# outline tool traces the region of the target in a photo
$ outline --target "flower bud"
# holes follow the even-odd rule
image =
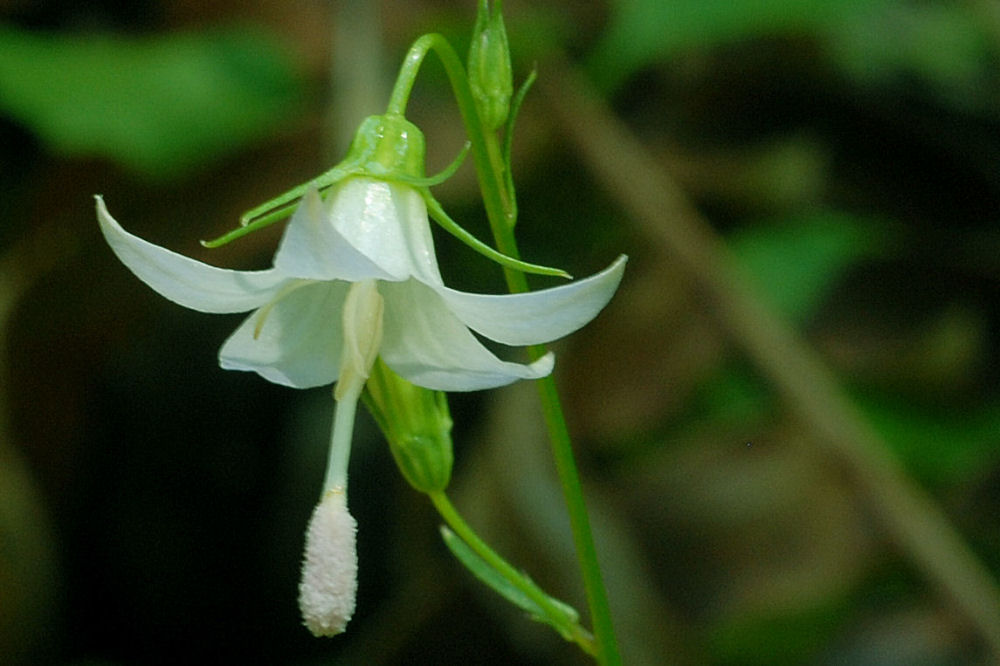
[[[414,385],[394,373],[378,358],[369,377],[363,399],[389,443],[392,454],[403,476],[418,491],[427,493],[444,490],[449,483],[453,462],[453,450],[450,432],[452,425],[445,394]]]
[[[501,0],[494,0],[491,11],[486,0],[480,0],[469,51],[467,68],[471,90],[482,120],[491,131],[502,126],[507,117],[513,89],[510,55],[506,32],[501,12]]]

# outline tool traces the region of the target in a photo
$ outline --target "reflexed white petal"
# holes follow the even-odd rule
[[[425,204],[419,193],[413,187],[360,176],[348,178],[334,186],[327,198],[328,215],[332,224],[342,237],[396,280],[404,280],[413,276],[430,283],[441,283]]]
[[[311,282],[284,295],[270,307],[266,306],[250,315],[224,344],[219,354],[221,368],[254,371],[269,381],[298,388],[306,388],[331,384],[337,379],[342,341],[342,307],[350,282]]]
[[[469,327],[488,338],[510,345],[525,345],[546,342],[562,337],[580,328],[596,316],[612,297],[622,277],[627,259],[623,254],[607,269],[590,277],[562,286],[523,294],[507,295],[485,295],[462,292],[445,287],[435,287],[454,314]]]
[[[96,196],[97,215],[103,235],[119,259],[140,279],[166,298],[188,308],[204,312],[219,313],[247,311],[267,302],[287,282],[287,278],[275,269],[260,271],[237,271],[218,268],[194,260],[153,244],[125,231],[109,214],[101,197]]]
[[[393,279],[391,275],[358,250],[335,229],[328,216],[328,211],[314,186],[307,191],[287,226],[274,260],[274,265],[284,273],[293,277],[316,280],[337,280],[358,281],[366,279]]]
[[[384,330],[381,357],[391,369],[414,384],[432,389],[450,391],[471,391],[501,386],[520,379],[533,379],[550,374],[554,363],[551,353],[529,365],[502,361],[484,347],[450,311],[440,296],[428,286],[413,280],[400,283],[383,283],[380,288],[385,300]]]

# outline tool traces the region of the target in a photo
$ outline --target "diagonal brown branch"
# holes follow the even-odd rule
[[[829,457],[840,464],[877,512],[890,536],[911,561],[955,606],[985,642],[996,661],[1000,664],[1000,595],[991,573],[981,564],[932,498],[908,478],[885,444],[845,396],[833,374],[795,331],[766,309],[747,286],[722,242],[676,183],[614,114],[581,75],[562,57],[554,57],[540,68],[547,75],[539,77],[539,84],[564,133],[599,182],[618,200],[645,239],[688,273],[721,324],[783,398],[789,409],[811,429]]]

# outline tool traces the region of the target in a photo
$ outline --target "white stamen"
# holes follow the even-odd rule
[[[326,491],[336,488],[346,488],[348,465],[356,406],[381,344],[382,330],[383,299],[378,292],[376,280],[365,280],[351,284],[345,299],[342,316],[343,338],[340,373],[334,392],[336,403],[329,455],[324,485]]]
[[[370,279],[352,283],[344,302],[342,322],[343,328],[343,343],[341,359],[341,368],[334,394],[335,399],[340,400],[349,393],[360,392],[378,353],[382,340],[384,302],[378,291],[376,281]]]

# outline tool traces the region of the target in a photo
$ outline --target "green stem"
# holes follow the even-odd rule
[[[553,605],[548,595],[537,586],[534,582],[518,571],[478,537],[474,530],[468,525],[457,511],[443,491],[427,493],[439,513],[453,531],[485,562],[506,580],[517,588],[542,609],[549,618],[559,618],[566,615]],[[587,654],[596,655],[596,647],[592,634],[577,623],[561,623],[563,629],[568,630],[568,634]]]
[[[415,41],[405,57],[391,95],[386,112],[403,114],[418,71],[426,55],[432,50],[438,55],[448,76],[462,116],[467,128],[487,213],[493,226],[493,215],[499,215],[501,220],[510,209],[504,184],[501,153],[495,136],[485,130],[479,117],[464,68],[456,52],[442,35],[433,33],[424,35]],[[520,275],[515,271],[504,271],[508,274]],[[528,290],[525,282],[524,291]]]
[[[611,613],[593,538],[581,484],[572,449],[572,444],[554,380],[551,375],[536,381],[545,419],[549,432],[550,442],[571,523],[579,565],[582,570],[594,632],[599,646],[598,661],[605,666],[616,666],[621,664]],[[539,357],[545,352],[543,347],[535,347],[530,349],[534,359]]]
[[[497,247],[502,253],[514,258],[520,258],[513,232],[516,213],[512,193],[506,188],[502,153],[496,134],[487,130],[479,117],[464,68],[457,54],[447,41],[439,34],[429,34],[421,37],[411,46],[393,92],[389,107],[390,112],[403,112],[419,64],[432,48],[439,57],[448,76],[465,125],[468,131],[484,204]],[[600,569],[582,489],[572,449],[571,441],[554,380],[550,375],[537,381],[540,396],[553,454],[569,516],[578,560],[582,573],[597,646],[596,659],[604,666],[617,666],[621,663],[605,587]],[[508,287],[512,293],[523,293],[529,290],[525,275],[519,271],[503,268]],[[543,345],[528,347],[529,356],[534,360],[547,353]]]
[[[411,47],[403,61],[388,103],[386,113],[404,115],[407,103],[421,65],[429,50],[434,47],[437,40],[444,41],[443,37],[437,34],[427,34],[417,39]]]

